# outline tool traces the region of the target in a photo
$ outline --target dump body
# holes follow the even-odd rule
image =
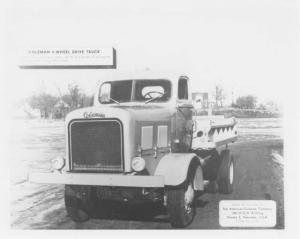
[[[193,135],[192,150],[203,149],[211,149],[215,148],[235,142],[237,139],[238,134],[237,129],[236,122],[235,118],[224,118],[224,116],[194,116],[193,118],[195,125],[195,130]]]

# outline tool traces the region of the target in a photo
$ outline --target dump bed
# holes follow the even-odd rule
[[[230,118],[226,118],[223,116],[218,116],[212,115],[210,116],[193,116],[194,124],[194,129],[192,145],[192,150],[201,149],[210,149],[214,148],[231,143],[236,142],[238,134],[237,131],[236,120],[234,117]]]

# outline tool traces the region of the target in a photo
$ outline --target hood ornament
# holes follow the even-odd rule
[[[105,118],[105,114],[101,113],[89,112],[84,112],[83,115],[84,118]]]

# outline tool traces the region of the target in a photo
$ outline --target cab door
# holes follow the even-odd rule
[[[186,77],[181,77],[178,81],[178,90],[176,110],[176,134],[175,138],[176,142],[175,146],[177,152],[187,152],[190,150],[192,141],[193,133],[193,123],[192,119],[193,113],[193,106],[189,92],[189,79]]]

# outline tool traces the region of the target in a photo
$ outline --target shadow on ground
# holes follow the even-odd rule
[[[122,202],[110,202],[111,210],[107,213],[103,214],[103,212],[98,206],[92,218],[95,219],[99,219],[120,220],[137,221],[150,222],[165,223],[169,223],[169,219],[166,207],[160,203],[145,203],[133,204]],[[195,205],[196,209],[199,208],[204,208],[208,203],[208,201],[204,201],[200,199],[195,200]]]

